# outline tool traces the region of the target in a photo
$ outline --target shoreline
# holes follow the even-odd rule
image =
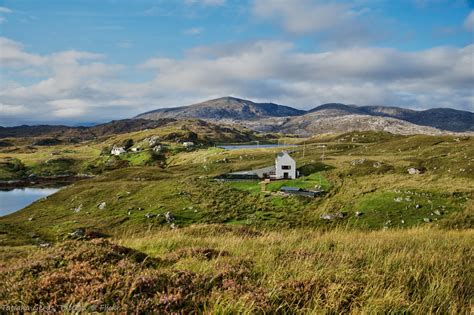
[[[96,177],[93,175],[60,175],[58,176],[41,176],[25,178],[13,180],[0,180],[0,190],[9,190],[17,188],[29,188],[33,187],[40,188],[60,187],[68,185],[80,180],[85,179]]]

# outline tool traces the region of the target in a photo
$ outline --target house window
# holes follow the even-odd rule
[[[289,165],[282,165],[282,169],[285,170],[290,170],[291,168],[291,166]]]

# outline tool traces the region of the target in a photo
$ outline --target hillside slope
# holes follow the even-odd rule
[[[427,134],[434,135],[441,134],[444,132],[435,128],[413,124],[409,122],[394,118],[365,115],[350,114],[344,115],[333,115],[321,112],[313,112],[302,116],[289,118],[290,119],[278,127],[279,131],[288,134],[295,134],[307,136],[314,134],[333,133],[337,133],[353,131],[384,131],[396,134],[408,135],[411,134]]]
[[[97,125],[90,127],[74,127],[59,125],[33,125],[35,126],[24,125],[12,127],[0,127],[0,138],[40,137],[63,138],[77,138],[77,140],[87,140],[99,137],[132,132],[147,129],[157,128],[177,120],[171,119],[148,120],[142,119],[125,119],[123,120],[114,120],[107,123]]]
[[[296,134],[307,135],[311,133],[328,132],[342,132],[352,130],[391,130],[396,133],[400,131],[404,134],[419,133],[437,134],[441,130],[453,132],[474,132],[474,113],[452,109],[438,108],[419,111],[397,107],[383,106],[364,106],[348,105],[340,103],[330,103],[321,105],[309,111],[299,110],[291,107],[267,103],[257,103],[247,100],[230,97],[224,97],[188,106],[169,108],[162,108],[138,115],[137,119],[152,119],[171,118],[175,119],[190,118],[195,118],[227,123],[238,123],[258,131],[289,132]],[[322,126],[315,128],[316,123]]]
[[[275,117],[294,116],[304,114],[305,111],[286,106],[279,105],[271,103],[255,103],[251,101],[230,97],[224,97],[207,101],[192,105],[172,108],[162,108],[138,115],[134,118],[150,119],[169,118],[177,118],[221,119],[246,120],[253,120],[268,117]]]
[[[415,124],[455,132],[474,131],[474,113],[470,112],[446,108],[436,108],[420,111],[397,107],[387,106],[360,106],[332,103],[319,106],[309,111],[308,114],[317,113],[324,113],[326,117],[352,115],[367,115],[381,117],[388,117],[406,121]]]

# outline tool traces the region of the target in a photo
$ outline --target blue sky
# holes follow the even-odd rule
[[[271,101],[305,109],[327,102],[342,102],[363,105],[391,105],[420,109],[434,107],[449,107],[473,111],[474,107],[473,29],[474,25],[473,1],[459,0],[358,0],[348,1],[302,0],[253,0],[243,1],[221,0],[156,0],[52,1],[0,0],[0,81],[0,125],[11,125],[26,123],[73,123],[126,118],[154,108],[184,105],[220,96],[229,95],[260,101]]]

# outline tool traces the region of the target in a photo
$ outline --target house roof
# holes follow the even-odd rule
[[[295,160],[287,153],[289,152],[284,151],[279,153],[278,152],[276,159],[277,160],[282,158],[286,156],[292,160]]]
[[[275,166],[271,166],[263,168],[247,171],[242,171],[229,173],[229,174],[234,175],[256,175],[260,177],[263,177],[264,174],[268,174],[275,171]]]
[[[302,188],[294,187],[286,186],[282,186],[280,189],[280,191],[303,191],[303,189]]]

